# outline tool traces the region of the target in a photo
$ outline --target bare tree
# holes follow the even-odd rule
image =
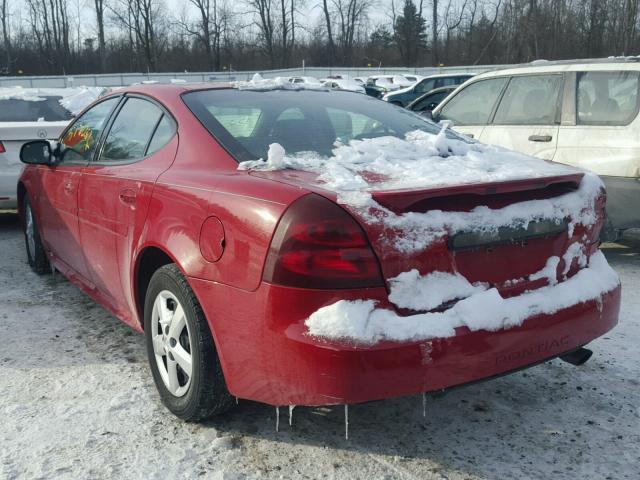
[[[6,64],[5,69],[8,74],[11,70],[12,55],[11,52],[11,41],[9,31],[9,7],[8,0],[1,0],[0,7],[0,21],[2,29],[3,41],[5,53]]]
[[[253,12],[257,15],[258,19],[256,25],[260,32],[260,36],[263,48],[268,56],[270,65],[272,68],[276,66],[275,57],[275,23],[273,15],[273,0],[249,0],[248,3]]]
[[[104,22],[105,4],[105,0],[94,0],[96,17],[98,38],[98,51],[100,59],[100,71],[104,73],[106,70],[106,54],[105,35]]]

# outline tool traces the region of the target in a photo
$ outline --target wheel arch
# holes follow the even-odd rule
[[[135,305],[140,329],[144,331],[144,309],[146,293],[152,276],[160,267],[169,264],[175,264],[181,271],[184,276],[184,271],[178,261],[164,249],[156,245],[147,245],[141,249],[136,258],[133,280]]]

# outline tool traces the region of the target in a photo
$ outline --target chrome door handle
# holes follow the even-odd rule
[[[532,135],[528,137],[528,140],[534,142],[549,142],[554,138],[550,135]]]

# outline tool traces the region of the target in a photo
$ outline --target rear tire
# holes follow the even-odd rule
[[[40,275],[51,272],[51,267],[42,243],[39,230],[31,204],[28,195],[25,195],[23,199],[24,211],[24,232],[28,263],[34,272]]]
[[[186,421],[200,421],[227,411],[233,404],[233,398],[228,392],[220,363],[206,318],[198,301],[183,275],[175,265],[169,264],[158,269],[153,275],[146,293],[144,313],[144,327],[148,357],[154,380],[163,403],[173,414]]]

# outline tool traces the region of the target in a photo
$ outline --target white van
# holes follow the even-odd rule
[[[600,175],[606,184],[608,194],[607,207],[609,236],[624,229],[640,227],[640,57],[618,59],[575,61],[544,62],[481,74],[464,83],[435,108],[432,114],[434,121],[451,120],[454,129],[485,143],[498,145],[542,158],[573,165],[591,170]]]

